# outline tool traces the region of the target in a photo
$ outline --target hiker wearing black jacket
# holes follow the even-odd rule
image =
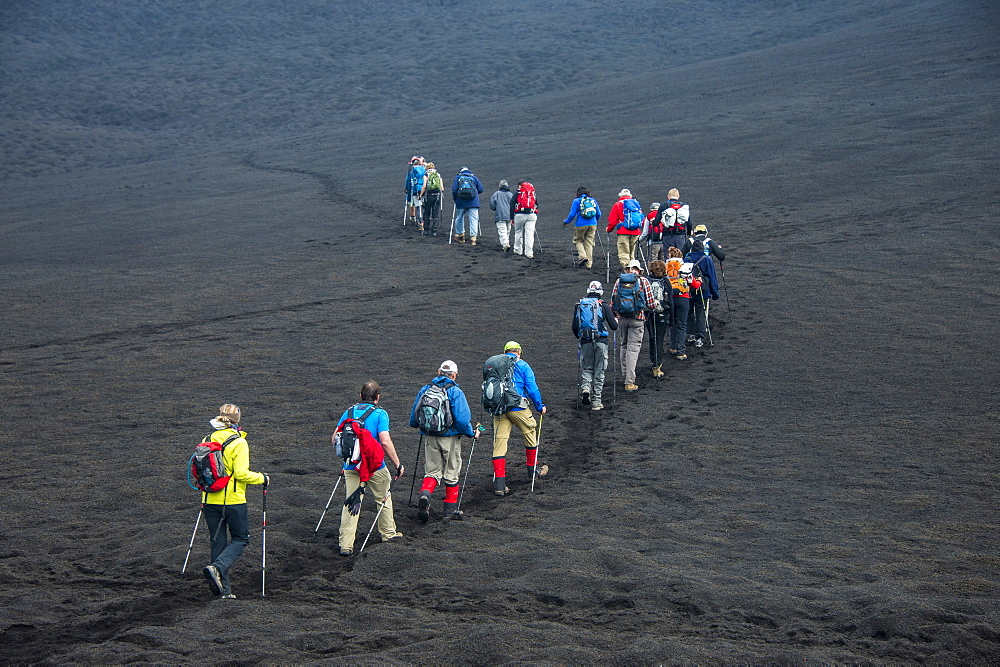
[[[609,304],[602,302],[603,286],[598,280],[590,281],[585,299],[578,303],[575,308],[572,326],[573,333],[579,339],[579,350],[581,381],[581,402],[590,405],[592,410],[597,411],[603,409],[602,396],[606,368],[608,361],[608,345],[609,331],[617,330],[618,322]],[[596,300],[596,332],[593,325],[589,326],[581,321],[581,309],[588,299],[592,304]]]

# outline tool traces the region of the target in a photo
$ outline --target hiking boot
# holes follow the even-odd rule
[[[502,247],[502,252],[506,253],[511,251],[511,247],[509,245],[505,245],[503,246]]]
[[[418,499],[418,518],[422,523],[426,523],[429,519],[429,513],[430,493],[426,491],[422,491]]]
[[[633,392],[638,390],[639,389],[638,385],[637,385],[633,383],[626,383],[623,389],[627,392]]]
[[[510,493],[510,489],[506,485],[505,481],[505,477],[495,477],[494,480],[494,491],[495,495],[500,496],[504,496]]]
[[[677,350],[675,349],[668,349],[668,353],[672,356],[676,356],[677,352]]]
[[[454,242],[461,243],[465,243],[465,237],[464,233],[462,234],[455,234],[454,237]]]
[[[346,557],[351,556],[353,553],[353,549],[344,547],[342,547],[339,552],[341,556]]]
[[[228,594],[222,595],[220,599],[230,599],[234,600],[238,598],[235,594],[230,593]]]
[[[655,378],[661,378],[666,374],[661,370],[661,365],[657,365],[652,367],[652,376]]]
[[[473,237],[470,237],[470,242],[472,246],[476,246],[477,244],[477,237]]]
[[[686,338],[686,342],[688,343],[692,343],[694,342],[696,337],[693,335],[688,335]]]
[[[675,359],[680,360],[685,360],[688,358],[686,354],[678,354],[680,355],[675,355]]]
[[[590,389],[584,389],[581,393],[581,402],[586,405],[586,404],[590,404]]]
[[[586,259],[582,259],[578,261],[578,266],[585,267],[587,266],[587,261]]]
[[[444,513],[446,517],[452,517],[456,515],[457,502],[452,503],[446,502],[442,504],[443,506]]]
[[[704,343],[703,339],[701,337],[697,337],[694,342],[694,347],[699,348],[703,347]]]
[[[603,404],[595,401],[595,402],[591,404],[591,410],[594,411],[599,411],[603,409]]]
[[[215,566],[209,565],[203,568],[203,574],[207,581],[210,588],[215,595],[222,595],[223,587],[220,574]]]
[[[393,541],[398,541],[400,542],[404,541],[405,535],[397,531],[393,535],[389,536],[383,536],[381,540],[383,543]]]

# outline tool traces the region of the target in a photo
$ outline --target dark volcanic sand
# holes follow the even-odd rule
[[[996,439],[998,250],[998,69],[996,5],[971,2],[839,4],[837,9],[685,3],[682,56],[665,57],[660,5],[636,1],[601,10],[580,2],[536,14],[578,69],[536,41],[529,52],[487,34],[471,66],[486,83],[429,97],[417,72],[383,73],[417,45],[399,11],[379,2],[309,16],[247,6],[226,71],[172,2],[161,8],[175,23],[150,24],[106,2],[67,25],[20,6],[1,8],[4,182],[0,226],[0,435],[6,456],[0,475],[0,660],[6,663],[237,662],[996,662],[1000,657]],[[420,523],[406,503],[411,476],[398,481],[396,518],[404,543],[370,544],[361,558],[336,556],[336,515],[310,540],[338,467],[328,442],[332,422],[367,378],[379,379],[402,460],[412,470],[418,438],[405,424],[414,393],[446,357],[459,362],[461,383],[475,403],[481,362],[510,339],[521,341],[551,411],[543,421],[541,458],[552,470],[530,494],[518,437],[508,459],[513,495],[499,500],[490,494],[489,436],[475,450],[462,520]],[[577,411],[571,305],[603,271],[570,268],[569,239],[560,223],[579,184],[589,185],[606,210],[625,186],[647,206],[675,186],[726,249],[729,299],[713,304],[715,345],[668,366],[665,380],[652,380],[643,348],[638,394],[617,396],[601,414]],[[186,576],[179,575],[199,499],[184,481],[184,460],[219,404],[242,405],[255,469],[273,474],[268,506],[268,598],[260,599],[260,492],[250,489],[251,545],[233,572],[237,602],[213,600],[200,574],[209,541],[203,528]],[[483,248],[449,246],[399,225],[405,159],[415,152],[429,156],[448,178],[468,164],[492,191],[498,179],[530,178],[539,190],[541,253],[532,261],[501,254],[489,224]],[[306,85],[338,56],[294,47],[295,25],[319,29],[347,20],[343,68],[327,87]],[[583,49],[567,19],[574,12],[629,25],[641,39],[630,47]],[[431,19],[454,5],[446,2],[414,6],[442,67],[452,67],[463,22]],[[136,53],[164,42],[146,68],[110,49],[103,68],[85,40],[95,24]],[[172,93],[191,88],[208,111],[182,96],[149,118],[139,112],[158,84]],[[549,72],[516,101],[495,91],[514,82],[513,53],[523,71]],[[509,26],[532,5],[486,2],[481,16]],[[365,60],[365,38],[402,42]],[[290,73],[315,55],[316,71],[283,79],[282,53]],[[243,85],[242,93],[214,88],[215,77]],[[366,25],[361,15],[381,11],[385,22]]]

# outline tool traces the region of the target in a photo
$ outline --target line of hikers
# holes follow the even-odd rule
[[[670,331],[668,354],[684,361],[688,342],[699,348],[712,339],[708,316],[711,301],[719,298],[715,262],[726,259],[721,246],[707,236],[705,225],[691,226],[689,206],[679,201],[678,190],[670,189],[666,204],[654,203],[646,214],[628,189],[622,189],[608,216],[606,233],[617,233],[617,258],[623,270],[614,283],[609,304],[603,301],[604,287],[597,279],[589,283],[585,297],[575,305],[571,328],[578,341],[579,376],[578,401],[596,412],[604,408],[602,398],[609,353],[621,332],[620,359],[626,393],[638,390],[636,370],[644,334],[648,333],[652,377],[662,379],[665,335]],[[205,519],[211,537],[211,562],[202,570],[212,592],[225,599],[234,599],[228,573],[249,542],[245,485],[264,485],[262,540],[262,596],[264,591],[267,474],[251,471],[246,433],[240,428],[241,410],[234,404],[224,404],[210,422],[215,430],[198,445],[189,462],[189,485],[202,492],[202,504],[181,573],[185,570],[201,519]],[[342,480],[345,487],[338,542],[341,556],[354,555],[359,514],[366,494],[376,502],[376,514],[361,551],[377,525],[383,543],[404,537],[396,528],[391,487],[406,471],[391,439],[388,413],[380,406],[381,388],[373,379],[361,386],[358,402],[343,411],[331,440],[342,462],[341,472],[313,534],[317,533]],[[428,522],[433,493],[443,484],[443,517],[459,518],[464,483],[460,484],[462,436],[473,439],[465,474],[467,480],[475,445],[484,426],[472,422],[472,410],[458,382],[458,364],[448,359],[440,364],[436,376],[416,393],[408,424],[420,432],[416,463],[423,454],[424,472],[417,503],[417,519]],[[493,416],[493,493],[499,497],[509,494],[506,465],[509,436],[515,427],[524,438],[525,462],[533,491],[536,476],[546,474],[547,466],[539,466],[537,455],[542,417],[547,412],[531,366],[521,358],[521,345],[512,340],[483,364],[482,408]],[[533,185],[522,180],[515,195],[503,180],[491,199],[501,247],[532,258],[537,208]],[[421,175],[418,188],[408,175],[404,221],[415,221],[423,234],[438,234],[443,186],[433,164],[414,156],[410,171]],[[563,224],[574,225],[573,240],[580,266],[591,268],[600,207],[587,188],[580,187]],[[455,233],[449,240],[464,243],[467,220],[470,244],[478,243],[478,212],[482,183],[465,167],[453,180]],[[411,498],[417,479],[414,471]]]
[[[202,492],[202,503],[182,570],[186,568],[200,521],[204,515],[210,533],[211,561],[201,570],[212,592],[224,599],[235,599],[228,573],[250,541],[245,488],[249,485],[264,485],[265,499],[269,475],[251,470],[246,432],[240,428],[241,410],[234,404],[224,404],[210,423],[215,430],[200,443],[189,460],[188,479],[191,487]],[[371,379],[360,387],[358,402],[344,410],[331,437],[336,452],[342,462],[340,475],[313,534],[317,533],[342,480],[345,487],[338,542],[341,556],[354,555],[360,509],[366,496],[372,498],[377,507],[375,519],[361,546],[362,551],[376,526],[383,543],[404,537],[396,528],[391,490],[393,482],[406,473],[391,437],[389,415],[380,405],[381,391],[379,384]],[[461,518],[461,437],[474,439],[466,469],[466,482],[475,446],[485,427],[473,423],[471,407],[457,380],[459,367],[453,360],[442,361],[434,378],[417,391],[408,424],[420,432],[416,463],[423,454],[424,471],[417,504],[417,518],[423,522],[429,521],[432,495],[443,484],[443,517]],[[526,468],[533,491],[535,477],[547,474],[548,466],[538,466],[537,453],[542,416],[547,412],[531,366],[521,358],[521,345],[509,340],[501,354],[493,355],[483,364],[482,409],[493,416],[494,435],[492,452],[493,492],[499,498],[510,494],[506,464],[510,434],[515,427],[524,438]],[[264,592],[264,542],[262,537],[262,596]],[[414,471],[411,499],[417,476]],[[537,421],[530,408],[540,413]]]

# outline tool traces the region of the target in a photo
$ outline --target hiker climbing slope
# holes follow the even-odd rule
[[[226,599],[234,599],[229,574],[230,570],[249,543],[248,515],[245,489],[247,484],[255,485],[268,484],[270,478],[263,473],[250,471],[250,454],[245,432],[240,429],[241,409],[232,403],[220,406],[219,415],[209,421],[216,430],[205,440],[225,445],[222,449],[223,468],[231,476],[221,490],[203,493],[204,513],[211,540],[211,563],[203,568],[203,573],[212,592]]]
[[[577,264],[586,268],[591,268],[593,264],[593,252],[595,241],[597,225],[601,216],[601,209],[596,199],[591,196],[588,188],[581,187],[577,189],[576,196],[571,205],[569,213],[563,223],[564,225],[574,224],[573,241],[578,257]]]
[[[610,331],[617,330],[618,322],[613,313],[610,305],[601,300],[604,291],[601,283],[595,280],[589,283],[586,296],[578,302],[574,310],[572,329],[579,342],[581,400],[584,405],[590,404],[591,410],[598,411],[603,408],[602,395],[606,370],[608,362],[608,342]]]
[[[454,231],[453,240],[459,243],[466,243],[466,221],[468,225],[468,238],[472,245],[476,245],[479,232],[479,216],[480,200],[479,196],[484,190],[480,181],[468,167],[463,167],[454,178],[451,191],[455,208]]]
[[[618,259],[623,271],[628,271],[629,262],[635,258],[637,241],[642,229],[644,218],[640,203],[632,197],[630,190],[622,189],[619,193],[619,199],[613,206],[608,216],[607,233],[616,232],[616,242]]]
[[[454,361],[446,360],[440,365],[437,376],[418,391],[411,411],[409,423],[411,427],[420,429],[424,445],[424,476],[418,501],[418,518],[424,522],[428,521],[431,498],[438,485],[443,481],[445,486],[444,515],[454,514],[459,498],[459,475],[461,471],[461,436],[478,438],[479,433],[471,422],[471,411],[464,393],[457,382],[458,368]]]
[[[494,494],[504,496],[510,491],[506,484],[506,457],[511,429],[515,426],[521,433],[525,442],[525,456],[529,476],[533,476],[537,458],[537,423],[529,408],[532,404],[540,414],[545,414],[547,410],[535,380],[535,375],[528,363],[521,359],[521,347],[516,341],[508,341],[504,347],[504,353],[487,359],[484,365],[483,406],[493,416],[494,437],[493,452]]]

